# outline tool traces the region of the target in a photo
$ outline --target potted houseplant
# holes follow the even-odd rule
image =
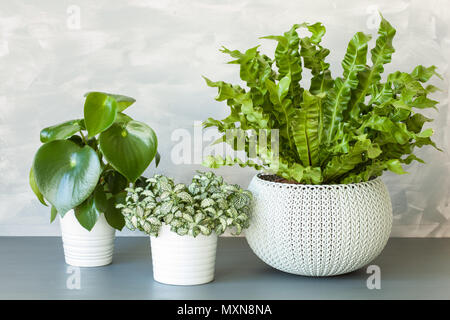
[[[204,122],[204,127],[216,127],[223,135],[219,142],[229,143],[235,150],[244,150],[247,155],[257,155],[246,160],[209,156],[204,162],[211,168],[236,164],[265,170],[267,174],[257,174],[250,183],[249,189],[254,195],[254,210],[246,237],[250,246],[257,256],[270,265],[283,271],[300,275],[323,276],[342,274],[358,269],[373,260],[383,249],[390,235],[392,220],[392,209],[388,192],[380,177],[385,169],[404,175],[403,166],[414,161],[424,162],[412,153],[415,147],[430,145],[437,148],[430,136],[434,133],[431,128],[424,129],[424,124],[433,121],[419,112],[426,108],[436,108],[437,102],[427,96],[438,89],[432,85],[423,86],[435,73],[435,67],[417,66],[411,73],[396,71],[383,80],[381,76],[394,51],[392,41],[396,30],[382,17],[376,42],[371,50],[371,62],[367,61],[368,44],[372,36],[359,32],[350,41],[342,64],[343,74],[333,79],[325,58],[331,52],[320,44],[326,28],[320,23],[295,25],[283,35],[263,37],[277,41],[274,60],[260,53],[257,46],[244,52],[223,48],[223,52],[235,59],[231,63],[240,65],[240,76],[249,89],[219,81],[215,82],[206,79],[209,86],[218,88],[217,101],[226,101],[231,110],[230,116],[220,121],[210,118]],[[279,143],[251,147],[250,137],[260,138],[262,134],[272,138],[277,134]],[[312,74],[309,89],[301,86],[302,72],[306,68]],[[297,29],[307,29],[308,36],[300,37]],[[244,140],[244,147],[239,148],[238,138]],[[247,133],[235,135],[238,128]]]
[[[51,206],[51,223],[59,213],[66,263],[75,266],[91,267],[109,264],[112,260],[115,230],[121,230],[126,222],[116,206],[126,195],[125,188],[137,180],[155,157],[159,161],[157,150],[157,138],[153,130],[147,124],[133,120],[122,112],[136,101],[132,98],[124,96],[99,92],[90,92],[85,95],[84,118],[69,121],[43,129],[40,134],[40,139],[43,144],[35,154],[29,177],[30,186],[42,204]]]
[[[132,188],[127,189],[128,193],[124,203],[116,205],[122,212],[125,218],[126,226],[131,230],[138,229],[150,235],[154,280],[162,283],[176,285],[194,285],[206,283],[212,281],[214,277],[217,237],[227,229],[231,229],[234,234],[238,234],[244,229],[248,227],[251,193],[242,189],[237,185],[228,184],[220,177],[211,172],[203,173],[199,172],[193,178],[189,186],[181,183],[176,185],[172,179],[162,175],[156,175],[145,182],[138,183]]]

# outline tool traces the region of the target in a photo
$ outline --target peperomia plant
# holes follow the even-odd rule
[[[43,129],[40,134],[40,139],[43,144],[35,155],[29,177],[30,186],[42,204],[47,205],[46,200],[51,204],[51,223],[59,212],[62,217],[72,208],[79,223],[87,230],[92,230],[100,214],[104,214],[107,221],[112,227],[121,230],[125,223],[123,216],[115,206],[125,198],[125,188],[137,180],[155,157],[156,166],[160,160],[157,151],[157,138],[153,129],[144,123],[134,120],[122,112],[136,101],[132,98],[124,96],[99,92],[90,92],[85,95],[84,118],[69,121]]]
[[[181,184],[175,184],[172,179],[162,175],[156,175],[151,178],[147,179],[146,183],[127,189],[128,193],[124,202],[117,205],[124,215],[127,227],[131,230],[137,229],[156,237],[163,223],[170,226],[172,231],[180,235],[189,235],[195,237],[200,234],[209,235],[214,231],[218,235],[222,234],[227,228],[233,229],[236,235],[249,226],[249,215],[252,196],[250,192],[242,189],[237,185],[228,184],[220,177],[211,172],[199,173],[194,176],[190,185]]]
[[[342,65],[343,75],[334,79],[325,60],[330,51],[321,45],[321,40],[325,33],[325,27],[320,23],[295,25],[282,35],[262,37],[277,41],[274,60],[259,52],[257,46],[244,52],[224,48],[220,50],[235,59],[229,63],[240,65],[240,76],[249,89],[220,81],[214,82],[205,78],[209,86],[218,88],[217,101],[226,101],[232,113],[221,121],[210,118],[204,122],[204,127],[216,127],[223,135],[219,142],[225,142],[238,149],[237,134],[224,134],[237,129],[253,131],[257,138],[262,128],[265,135],[270,136],[277,128],[279,143],[278,156],[275,160],[273,147],[251,149],[248,136],[244,134],[246,155],[256,154],[259,163],[251,160],[243,161],[238,158],[209,156],[204,164],[212,168],[236,164],[267,170],[285,179],[300,183],[317,184],[349,183],[365,181],[381,175],[384,170],[390,170],[398,174],[405,173],[401,165],[421,160],[413,154],[414,148],[429,145],[437,148],[431,137],[433,129],[423,129],[424,123],[433,121],[417,111],[428,108],[436,108],[437,101],[428,98],[428,94],[438,90],[434,85],[423,86],[435,73],[436,66],[427,67],[418,66],[410,73],[397,71],[388,75],[384,82],[381,77],[385,64],[390,62],[394,49],[392,43],[396,30],[382,17],[375,46],[371,50],[371,63],[367,62],[368,44],[372,36],[360,32],[356,33],[349,43]],[[300,85],[303,69],[309,69],[312,76],[308,90]],[[311,36],[301,37],[296,31],[305,27]]]

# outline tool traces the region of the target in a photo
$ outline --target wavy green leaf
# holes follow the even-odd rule
[[[382,16],[377,39],[371,53],[371,63],[367,64],[367,53],[370,36],[359,31],[350,41],[342,63],[343,75],[335,79],[331,76],[330,65],[326,61],[329,51],[320,44],[326,29],[321,23],[296,25],[281,35],[262,37],[277,41],[274,60],[259,52],[259,47],[254,47],[244,52],[225,49],[221,50],[235,59],[229,63],[240,65],[240,75],[249,89],[222,82],[206,82],[220,90],[216,100],[226,102],[230,109],[229,115],[223,120],[208,118],[204,123],[204,127],[215,127],[223,134],[215,143],[225,142],[237,151],[244,152],[251,161],[246,162],[230,158],[208,157],[205,162],[211,167],[237,164],[267,171],[285,179],[305,183],[346,183],[366,181],[381,175],[386,170],[403,173],[402,165],[422,160],[414,155],[414,149],[429,145],[440,150],[431,139],[434,130],[423,126],[432,120],[421,114],[422,110],[429,108],[437,109],[438,102],[427,96],[439,89],[433,85],[424,84],[434,76],[440,77],[435,66],[427,67],[419,65],[410,73],[398,71],[389,74],[383,83],[382,76],[386,64],[390,62],[394,52],[393,41],[396,31]],[[303,68],[312,71],[310,91],[304,91],[301,84]],[[253,142],[270,136],[279,142],[264,148],[255,146]],[[237,133],[241,129],[255,131],[257,135],[243,136]],[[298,28],[306,28],[310,34],[299,37]]]
[[[296,114],[292,123],[294,141],[301,161],[304,166],[316,166],[319,162],[319,145],[320,141],[319,134],[320,128],[321,98],[310,94],[306,89],[303,93],[303,100],[301,104],[301,109]]]
[[[349,43],[342,65],[344,71],[343,74],[343,78],[337,78],[333,87],[330,91],[324,105],[324,121],[326,142],[328,145],[340,138],[342,134],[342,131],[338,124],[343,120],[343,114],[346,109],[351,98],[351,90],[356,88],[358,84],[357,74],[365,69],[366,65],[367,47],[367,43],[372,37],[361,32],[357,32]]]
[[[302,62],[299,49],[299,44],[300,40],[296,30],[301,26],[294,24],[292,28],[281,36],[269,36],[261,37],[261,39],[270,39],[278,42],[275,52],[275,61],[278,68],[278,79],[280,80],[286,77],[290,77],[290,88],[289,88],[291,100],[294,105],[298,106],[301,100],[302,89],[300,86],[300,81],[302,78]]]
[[[384,71],[384,64],[391,62],[391,57],[395,50],[392,44],[396,31],[390,24],[389,22],[382,17],[378,32],[379,36],[374,47],[371,51],[372,66],[360,72],[358,75],[359,84],[354,92],[349,105],[350,114],[353,119],[358,119],[361,108],[359,104],[363,104],[367,94],[371,92],[370,88],[377,85],[381,79],[381,75]]]

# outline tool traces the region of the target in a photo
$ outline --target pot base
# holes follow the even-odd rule
[[[95,267],[104,266],[112,263],[113,253],[114,248],[115,230],[107,223],[103,214],[99,216],[98,220],[90,232],[83,228],[75,217],[73,210],[64,215],[60,220],[61,224],[63,246],[65,257],[65,262],[69,265],[80,267]]]

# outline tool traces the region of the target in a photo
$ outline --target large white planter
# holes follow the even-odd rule
[[[359,269],[377,257],[386,245],[392,226],[392,210],[390,198],[386,187],[380,178],[367,182],[345,185],[298,185],[273,182],[262,179],[256,175],[248,186],[254,197],[254,207],[249,229],[245,231],[247,240],[254,253],[264,262],[277,269],[294,274],[312,276],[327,276],[343,274]]]
[[[103,214],[99,216],[98,220],[90,232],[83,228],[75,217],[73,209],[65,214],[63,218],[60,218],[60,221],[65,258],[66,263],[73,266],[86,267],[96,267],[110,264],[112,261],[114,247],[115,229],[108,224]]]
[[[217,242],[217,237],[214,233],[209,236],[199,235],[195,238],[189,235],[181,236],[171,231],[169,226],[163,225],[160,230],[158,237],[151,236],[151,250],[153,265],[153,272],[154,280],[164,284],[179,285],[196,285],[211,282],[214,278],[215,265]]]

